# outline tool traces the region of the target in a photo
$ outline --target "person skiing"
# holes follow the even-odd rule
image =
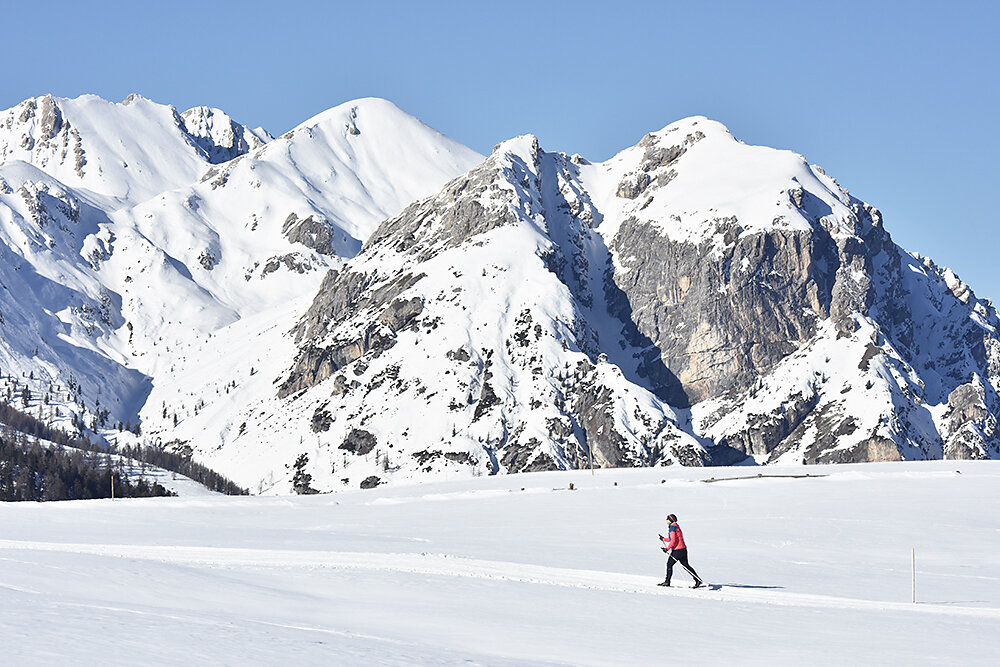
[[[703,581],[689,564],[686,544],[675,514],[669,514],[666,518],[668,525],[668,537],[659,536],[663,544],[662,551],[669,554],[666,567],[666,577],[664,581],[657,585],[669,587],[671,579],[674,562],[679,562],[695,580],[693,588],[698,588],[703,585]]]

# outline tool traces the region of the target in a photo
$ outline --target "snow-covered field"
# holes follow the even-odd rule
[[[1000,463],[943,461],[856,466],[613,470],[513,475],[306,497],[192,497],[0,505],[0,636],[5,664],[507,664],[995,664],[1000,646]],[[669,511],[680,516],[693,565],[711,586],[691,591],[688,576],[675,574],[675,589],[660,588],[664,563],[657,539]],[[911,603],[911,548],[916,550],[917,604]]]

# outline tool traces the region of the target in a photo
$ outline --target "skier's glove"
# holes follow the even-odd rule
[[[666,548],[664,547],[660,549],[665,553],[666,553],[670,551]]]

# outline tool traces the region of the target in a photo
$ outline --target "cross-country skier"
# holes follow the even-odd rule
[[[674,562],[679,562],[691,575],[695,581],[693,588],[697,588],[703,585],[703,581],[689,564],[686,545],[681,528],[677,522],[677,516],[670,513],[666,518],[669,526],[668,531],[668,537],[659,536],[663,544],[662,551],[669,554],[666,567],[666,578],[659,586],[670,586],[673,566]]]

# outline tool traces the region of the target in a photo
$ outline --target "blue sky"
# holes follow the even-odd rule
[[[1000,150],[996,126],[1000,101],[1000,5],[990,2],[605,2],[251,2],[112,2],[5,3],[4,71],[0,81],[0,109],[45,92],[70,98],[87,92],[118,101],[134,91],[182,110],[200,104],[222,108],[239,121],[279,134],[327,108],[357,97],[383,96],[442,132],[484,153],[501,140],[531,131],[546,150],[561,150],[599,161],[636,142],[644,133],[697,113],[723,122],[744,142],[793,149],[824,168],[855,195],[882,209],[886,226],[899,243],[952,268],[982,296],[1000,299],[1000,236],[995,163]]]

